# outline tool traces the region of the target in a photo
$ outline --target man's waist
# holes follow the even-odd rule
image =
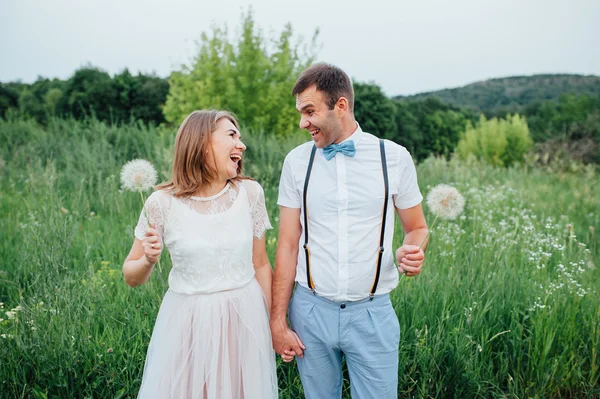
[[[297,279],[295,288],[308,291],[311,294],[328,301],[339,304],[340,303],[345,303],[356,302],[370,299],[370,287],[358,290],[350,290],[347,292],[332,291],[331,289],[315,283],[315,292],[313,293],[308,286],[307,282]],[[378,287],[375,297],[382,295],[388,295],[392,289],[384,284]]]
[[[369,296],[369,292],[357,294],[354,296],[336,296],[332,297],[326,294],[324,295],[317,291],[313,293],[307,286],[302,283],[296,283],[294,296],[303,298],[312,302],[333,309],[344,308],[357,309],[367,307],[382,305],[389,301],[389,292],[379,292],[371,299]]]

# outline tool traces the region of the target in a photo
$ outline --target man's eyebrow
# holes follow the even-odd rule
[[[310,107],[314,107],[315,106],[311,103],[304,105],[300,110],[299,108],[299,112],[301,112],[301,113],[306,110],[306,109]]]

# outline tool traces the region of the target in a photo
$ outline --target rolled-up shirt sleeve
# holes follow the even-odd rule
[[[398,165],[399,171],[398,175],[399,181],[399,188],[398,193],[394,198],[395,207],[399,209],[407,209],[416,206],[422,202],[423,198],[419,188],[416,170],[412,157],[408,151],[403,146],[400,152]]]
[[[290,208],[301,208],[301,199],[300,192],[297,190],[293,173],[293,167],[289,153],[284,162],[280,179],[278,201],[277,200],[278,205]]]

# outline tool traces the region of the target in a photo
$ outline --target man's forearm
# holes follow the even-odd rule
[[[275,327],[287,327],[286,315],[290,299],[293,289],[294,282],[296,274],[296,267],[298,250],[289,248],[281,247],[277,249],[272,292],[271,325]]]
[[[420,228],[414,229],[407,233],[404,238],[403,243],[405,245],[414,245],[421,246],[422,245],[421,249],[422,249],[424,253],[429,242],[429,238],[427,235],[429,231],[427,227]],[[424,241],[427,237],[427,239],[424,243]]]

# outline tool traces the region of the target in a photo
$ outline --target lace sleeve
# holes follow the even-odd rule
[[[267,212],[263,188],[256,181],[248,181],[244,183],[248,193],[250,205],[250,209],[253,222],[253,234],[255,238],[262,238],[266,230],[272,228]]]
[[[159,233],[160,236],[163,237],[165,222],[165,217],[168,212],[167,206],[170,205],[164,200],[165,193],[158,191],[151,194],[146,201],[143,209],[141,212],[135,231],[135,237],[141,240],[145,237],[146,232],[150,224],[154,224]]]

